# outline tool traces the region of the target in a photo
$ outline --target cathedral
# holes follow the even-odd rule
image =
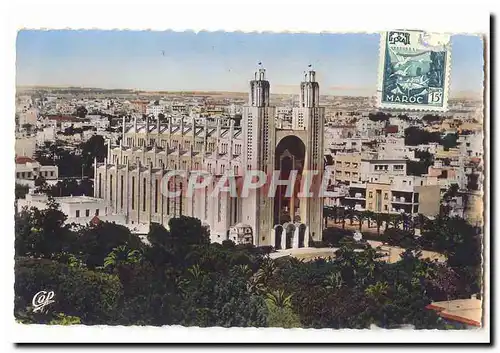
[[[274,198],[257,189],[251,190],[246,197],[233,197],[228,193],[222,193],[217,197],[209,197],[219,178],[228,174],[237,179],[243,177],[248,170],[259,170],[269,174],[279,170],[280,179],[287,179],[291,171],[297,171],[301,179],[307,179],[313,170],[323,174],[323,142],[324,108],[319,106],[319,86],[313,70],[306,72],[300,85],[299,106],[293,108],[291,125],[286,128],[276,122],[276,108],[270,105],[270,84],[266,77],[265,69],[259,67],[251,81],[248,102],[243,108],[241,122],[236,121],[197,124],[194,118],[188,122],[183,118],[174,122],[170,116],[165,124],[158,120],[151,125],[149,117],[140,125],[135,117],[132,127],[127,125],[124,117],[122,135],[118,146],[108,145],[107,157],[103,163],[94,163],[94,196],[105,199],[108,214],[125,214],[128,224],[148,224],[155,222],[167,226],[171,218],[183,215],[199,218],[209,229],[212,242],[221,242],[228,239],[238,243],[251,243],[257,246],[272,246],[277,249],[308,247],[311,240],[316,241],[321,240],[323,199],[318,195],[309,196],[296,192],[286,194],[283,186],[278,186]],[[164,174],[179,170],[185,171],[187,175],[199,171],[206,171],[212,176],[211,183],[191,196],[185,194],[186,182],[183,178],[171,178],[167,185],[169,190],[179,190],[178,196],[172,197],[162,191]]]

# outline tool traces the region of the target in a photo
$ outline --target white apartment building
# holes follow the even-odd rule
[[[19,126],[24,126],[22,125],[29,124],[35,126],[36,124],[39,113],[38,109],[33,107],[29,107],[31,108],[25,109],[18,113],[19,119]]]
[[[385,126],[385,122],[381,121],[372,121],[367,117],[363,117],[356,121],[355,126],[361,137],[368,138],[372,138],[383,134],[383,130]]]
[[[379,158],[388,159],[400,159],[419,160],[415,156],[415,152],[410,147],[405,145],[404,138],[394,137],[387,137],[384,142],[380,143],[379,142],[378,153]]]
[[[43,166],[36,161],[28,157],[16,157],[16,166],[15,170],[16,176],[16,183],[29,186],[34,188],[35,179],[38,177],[43,177],[48,184],[53,184],[57,183],[58,177],[58,166]]]
[[[34,155],[36,148],[36,144],[37,140],[36,136],[25,136],[27,137],[22,137],[16,138],[15,143],[15,156],[23,156],[32,158]]]
[[[125,219],[125,215],[107,214],[106,200],[97,198],[85,196],[69,196],[67,197],[54,197],[55,201],[59,204],[61,212],[63,212],[67,217],[66,224],[76,223],[75,224],[85,225],[92,221],[97,216],[102,221],[114,222],[122,225],[126,225]],[[32,190],[27,194],[25,199],[19,199],[17,202],[17,211],[21,212],[23,208],[27,207],[28,209],[34,207],[40,210],[43,210],[47,208],[48,196],[44,194],[35,194]]]
[[[461,155],[468,157],[475,157],[482,158],[484,151],[483,147],[484,143],[484,137],[482,133],[475,133],[468,135],[460,135],[457,142],[459,150]]]
[[[54,126],[50,126],[48,127],[44,127],[40,130],[37,131],[36,136],[36,144],[38,145],[42,145],[46,142],[54,142],[56,139],[56,130]]]
[[[166,110],[166,106],[165,105],[155,104],[154,103],[149,105],[146,108],[146,115],[153,116],[156,118],[160,114],[164,114]]]

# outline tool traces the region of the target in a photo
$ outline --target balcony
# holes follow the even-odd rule
[[[349,186],[352,188],[355,188],[366,189],[366,185],[365,183],[361,183],[354,181],[352,181]]]
[[[345,198],[346,199],[356,200],[360,200],[365,201],[366,199],[366,197],[361,194],[355,194],[354,196],[350,195],[346,195]]]

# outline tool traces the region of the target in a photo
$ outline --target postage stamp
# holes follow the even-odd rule
[[[447,111],[447,106],[451,59],[451,35],[431,33],[420,31],[394,30],[386,32],[381,35],[381,47],[379,73],[378,104],[380,108],[407,109],[439,111]]]

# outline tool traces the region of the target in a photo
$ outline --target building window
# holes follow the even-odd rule
[[[143,211],[146,211],[146,178],[143,178],[143,186],[142,190],[143,194],[142,193],[143,199]]]
[[[158,179],[155,179],[155,205],[154,212],[157,213],[158,211]]]
[[[371,190],[369,193],[369,198],[373,198],[373,194]]]
[[[136,209],[135,208],[135,177],[132,177],[132,203],[131,207],[132,205],[132,210]]]
[[[179,185],[180,190],[179,205],[179,216],[182,216],[183,209],[182,205],[183,207],[183,196],[182,198],[183,185],[181,182]]]
[[[109,193],[110,197],[110,201],[112,201],[113,197],[113,175],[110,175],[110,186],[109,184],[110,191]]]
[[[76,218],[79,218],[80,216],[80,210],[76,210]]]
[[[388,193],[384,193],[384,200],[388,200]]]
[[[85,211],[85,216],[88,217],[90,216],[90,211],[91,210],[87,209]]]
[[[96,209],[95,214],[95,216],[99,216],[99,209]]]
[[[120,182],[121,187],[120,192],[120,208],[123,208],[124,185],[124,179],[123,174],[120,178],[121,184]]]
[[[388,205],[384,205],[384,211],[387,211],[388,209]]]
[[[99,192],[98,194],[99,198],[102,198],[102,194],[101,181],[101,173],[99,173],[98,178],[98,188]]]
[[[166,197],[166,204],[167,208],[166,212],[168,216],[170,213],[170,200],[168,196],[167,195]],[[167,192],[164,194],[168,195],[168,194],[170,190],[171,185],[170,181],[168,181],[167,186]]]

